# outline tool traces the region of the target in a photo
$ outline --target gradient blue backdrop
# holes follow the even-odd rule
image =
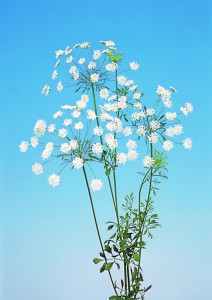
[[[172,85],[179,90],[178,98],[181,103],[192,102],[194,106],[194,112],[186,123],[186,134],[192,137],[194,144],[193,151],[175,150],[170,156],[169,181],[162,185],[156,203],[156,210],[160,216],[162,228],[155,233],[155,237],[149,244],[143,260],[144,278],[154,286],[148,293],[146,300],[212,300],[212,261],[211,164],[211,55],[211,9],[209,0],[159,1],[136,0],[132,1],[76,1],[66,0],[56,1],[2,0],[0,4],[1,50],[1,156],[1,197],[0,300],[106,300],[112,292],[107,275],[99,275],[98,268],[92,262],[99,249],[85,187],[79,171],[76,175],[64,173],[60,187],[54,189],[49,186],[44,176],[35,176],[31,171],[31,164],[38,160],[32,152],[24,154],[19,152],[18,146],[21,140],[30,138],[36,120],[51,114],[61,104],[62,96],[51,99],[40,94],[41,88],[49,80],[54,62],[54,51],[79,42],[87,41],[94,43],[100,40],[114,39],[118,48],[126,53],[133,60],[139,61],[141,67],[139,80],[146,97],[153,95],[158,84],[168,87]],[[103,228],[105,221],[111,218],[111,203],[105,200],[107,188],[100,199],[95,199],[100,221]],[[122,194],[130,191],[131,187],[122,188]],[[133,180],[130,185],[136,186]]]

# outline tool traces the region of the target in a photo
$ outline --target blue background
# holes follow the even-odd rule
[[[55,60],[54,51],[79,42],[88,41],[96,45],[99,40],[114,40],[118,48],[124,52],[130,60],[137,60],[141,66],[139,83],[147,101],[153,95],[158,84],[168,87],[172,85],[178,89],[179,93],[176,101],[194,103],[194,112],[185,123],[187,136],[191,136],[195,144],[191,152],[178,148],[170,154],[169,180],[162,185],[155,204],[162,226],[155,234],[154,239],[150,241],[142,263],[146,284],[150,283],[154,287],[147,293],[146,300],[212,300],[212,281],[211,192],[211,57],[211,10],[210,1],[189,0],[185,1],[149,1],[145,0],[125,1],[46,1],[2,0],[0,5],[1,9],[1,90],[1,198],[0,299],[5,300],[82,300],[86,299],[99,300],[108,299],[112,292],[106,273],[100,276],[98,269],[92,262],[99,249],[84,182],[80,172],[63,174],[61,185],[54,189],[48,185],[45,176],[35,176],[31,171],[31,166],[38,158],[33,152],[20,153],[18,147],[21,141],[31,137],[34,124],[37,119],[50,115],[62,104],[68,101],[63,96],[50,98],[41,95],[42,86],[49,80]],[[106,197],[108,191],[105,187],[103,192],[94,198],[102,230],[105,222],[112,217],[111,204]],[[124,187],[124,174],[120,174],[119,188],[121,197],[136,186],[136,177],[131,179],[131,185]],[[131,165],[127,172],[132,172],[135,165]]]

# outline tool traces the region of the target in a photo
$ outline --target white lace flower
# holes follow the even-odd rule
[[[54,147],[52,142],[48,142],[47,144],[46,142],[45,149],[52,152]]]
[[[75,157],[75,159],[73,159],[72,163],[74,168],[77,169],[79,169],[83,167],[84,160],[83,159],[79,157]]]
[[[91,120],[95,120],[97,116],[96,116],[95,112],[91,110],[87,110],[87,118]]]
[[[191,103],[187,103],[186,102],[185,107],[190,114],[193,110],[193,105]]]
[[[58,186],[60,182],[60,176],[59,176],[54,173],[55,174],[53,174],[48,177],[48,181],[51,186],[54,187]]]
[[[66,63],[71,63],[73,60],[73,56],[69,56],[66,60]]]
[[[172,106],[172,101],[169,99],[165,99],[167,100],[163,100],[164,107],[166,107],[171,108]]]
[[[140,99],[141,95],[141,93],[136,92],[133,94],[133,98],[137,100]]]
[[[58,75],[58,71],[56,70],[54,70],[52,74],[52,79],[55,80],[56,79]]]
[[[149,168],[153,166],[155,162],[154,158],[149,156],[146,156],[143,160],[144,167]]]
[[[72,120],[70,119],[65,119],[63,123],[64,126],[68,126],[72,124]]]
[[[173,128],[174,127],[168,127],[165,132],[165,134],[169,137],[173,137],[175,134]]]
[[[107,88],[103,88],[105,89],[101,89],[100,92],[100,98],[103,99],[107,99],[109,95],[109,92]]]
[[[52,151],[48,149],[44,149],[42,152],[41,156],[43,160],[49,158],[51,155]]]
[[[57,111],[53,116],[54,120],[55,119],[62,116],[63,112],[61,111]]]
[[[71,66],[69,70],[69,73],[74,74],[76,72],[78,72],[76,66]]]
[[[156,132],[152,132],[148,137],[149,142],[152,143],[157,143],[158,139],[159,139],[158,134]]]
[[[28,150],[29,144],[28,142],[24,141],[23,140],[19,146],[20,150],[20,152],[26,152]]]
[[[35,163],[32,167],[33,174],[34,173],[37,175],[39,175],[43,173],[43,165],[41,164]]]
[[[78,63],[82,65],[82,63],[83,65],[86,60],[85,58],[84,58],[80,58],[78,62]]]
[[[103,129],[100,127],[96,126],[93,130],[94,135],[101,136],[103,133]]]
[[[192,146],[192,142],[191,138],[185,138],[187,139],[183,140],[183,145],[185,149],[187,149],[191,150]]]
[[[108,100],[108,101],[112,101],[117,99],[117,95],[113,95],[109,97]]]
[[[101,154],[102,153],[104,149],[102,145],[100,145],[102,144],[98,142],[94,144],[93,143],[92,149],[93,153],[97,154]]]
[[[129,87],[129,86],[134,84],[134,81],[133,80],[129,80],[127,81],[126,81],[124,85],[127,87]]]
[[[74,72],[73,74],[73,78],[74,80],[78,80],[79,78],[79,72]]]
[[[183,133],[183,126],[181,125],[175,125],[173,129],[174,135],[179,135]]]
[[[150,128],[155,131],[155,130],[159,129],[161,125],[157,120],[154,120],[149,123],[150,124]]]
[[[142,109],[142,107],[143,107],[141,102],[137,102],[133,105],[134,109]]]
[[[93,59],[96,60],[100,58],[101,56],[101,51],[99,50],[94,50],[93,53]]]
[[[128,161],[129,160],[133,160],[137,159],[138,155],[137,151],[130,149],[127,154]]]
[[[144,136],[146,133],[145,127],[143,126],[139,126],[137,129],[137,133],[142,136]]]
[[[169,151],[170,150],[174,147],[173,142],[169,140],[165,140],[163,143],[163,148],[165,151]]]
[[[39,142],[37,137],[35,136],[34,135],[31,139],[31,145],[34,149],[35,148],[38,146]]]
[[[130,66],[131,70],[135,70],[134,71],[138,70],[139,66],[140,65],[136,62],[134,61],[130,63]]]
[[[57,89],[59,92],[63,90],[62,89],[65,87],[63,86],[61,81],[60,80],[57,84]]]
[[[81,111],[77,110],[75,110],[72,112],[72,116],[75,118],[79,118],[81,114]]]
[[[47,130],[49,133],[53,133],[55,130],[55,124],[50,124],[47,129]]]
[[[75,123],[74,127],[76,130],[80,130],[83,129],[84,125],[81,121],[76,123]]]
[[[56,59],[65,53],[64,52],[63,50],[57,50],[56,49],[55,54]]]
[[[125,76],[121,75],[122,76],[117,76],[117,80],[118,84],[123,85],[126,83],[127,79]]]
[[[147,109],[146,110],[146,114],[147,116],[151,116],[155,114],[155,109],[151,108]]]
[[[118,153],[117,156],[117,162],[121,164],[125,164],[127,160],[127,155],[124,153]]]
[[[118,64],[114,62],[110,62],[112,63],[107,64],[105,67],[107,71],[115,72],[113,71],[117,70],[118,66]]]
[[[58,131],[58,136],[62,138],[65,138],[67,136],[68,132],[66,129],[63,128]]]
[[[180,110],[185,116],[188,116],[189,112],[188,111],[185,107],[181,107]]]
[[[69,46],[67,46],[64,52],[65,55],[68,55],[72,53],[72,48],[71,50]]]
[[[49,94],[50,90],[50,86],[46,84],[43,88],[42,90],[42,94],[45,94],[47,96]]]
[[[91,82],[93,83],[98,81],[99,79],[99,74],[95,73],[93,73],[90,77]]]
[[[165,112],[165,116],[167,120],[171,121],[175,119],[176,119],[177,115],[174,111],[174,113],[167,112],[166,114]]]
[[[124,136],[129,136],[133,134],[131,133],[133,133],[131,128],[129,127],[127,127],[123,129],[123,132]]]
[[[96,63],[91,61],[90,63],[89,61],[88,68],[89,69],[95,69],[96,67]]]
[[[46,122],[43,120],[38,120],[35,125],[34,128],[34,132],[36,136],[43,136],[45,134],[46,130]]]
[[[114,149],[118,146],[117,139],[115,139],[113,134],[109,133],[107,134],[106,134],[104,138],[109,149]]]
[[[62,143],[64,144],[61,144],[60,149],[60,151],[64,153],[69,153],[67,152],[71,151],[71,147],[70,144],[66,143]]]
[[[69,143],[70,147],[70,150],[76,150],[78,147],[78,141],[74,139],[75,140],[71,140]]]
[[[126,145],[128,149],[135,149],[137,147],[137,143],[135,141],[131,140],[129,140]]]
[[[90,47],[90,44],[88,42],[85,42],[81,43],[80,47],[84,49],[86,49]]]
[[[99,179],[93,179],[91,182],[90,186],[93,191],[100,191],[103,186],[103,184],[101,180]]]

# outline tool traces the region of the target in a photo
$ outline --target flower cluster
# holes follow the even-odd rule
[[[34,127],[34,135],[29,142],[23,140],[19,146],[21,152],[26,152],[30,146],[35,149],[38,145],[44,148],[41,153],[42,163],[35,163],[31,170],[37,175],[43,173],[43,164],[53,159],[59,159],[63,165],[62,170],[66,166],[70,166],[74,169],[81,169],[87,164],[99,163],[111,170],[136,159],[141,156],[140,160],[145,168],[153,168],[155,163],[154,155],[144,150],[141,143],[167,151],[173,150],[174,144],[182,144],[185,149],[191,149],[192,143],[190,138],[181,138],[184,131],[179,119],[183,115],[188,116],[193,110],[192,104],[187,102],[184,107],[180,107],[178,111],[171,111],[173,104],[171,98],[173,93],[178,92],[172,87],[168,89],[158,85],[156,92],[159,97],[154,107],[147,107],[142,100],[144,95],[139,89],[134,80],[123,75],[121,68],[123,64],[123,54],[116,49],[114,41],[101,41],[103,49],[91,51],[90,44],[86,42],[69,47],[64,50],[55,51],[57,61],[51,76],[53,81],[57,81],[54,88],[46,84],[41,93],[47,95],[54,90],[61,92],[65,88],[74,88],[77,100],[61,106],[59,110],[53,114],[53,120],[49,123],[44,120],[38,120]],[[48,178],[48,183],[54,187],[59,185],[61,169],[57,174],[53,173]],[[93,179],[90,184],[92,191],[99,191],[103,185],[101,179]],[[136,71],[140,68],[137,62],[133,61],[128,64],[129,71]],[[59,80],[62,65],[65,69],[66,80]]]

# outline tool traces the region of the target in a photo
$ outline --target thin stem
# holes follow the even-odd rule
[[[128,286],[128,297],[130,293],[130,278],[129,269],[129,265],[127,265],[127,272]]]
[[[102,252],[104,255],[105,262],[107,263],[107,259],[105,253],[102,241],[99,230],[97,220],[95,211],[92,198],[90,189],[86,172],[84,165],[83,168],[83,172],[86,183],[87,189],[89,196],[91,207],[96,229],[99,241],[102,251]],[[116,294],[117,295],[118,295],[112,277],[110,270],[108,270],[109,276],[114,290]]]

